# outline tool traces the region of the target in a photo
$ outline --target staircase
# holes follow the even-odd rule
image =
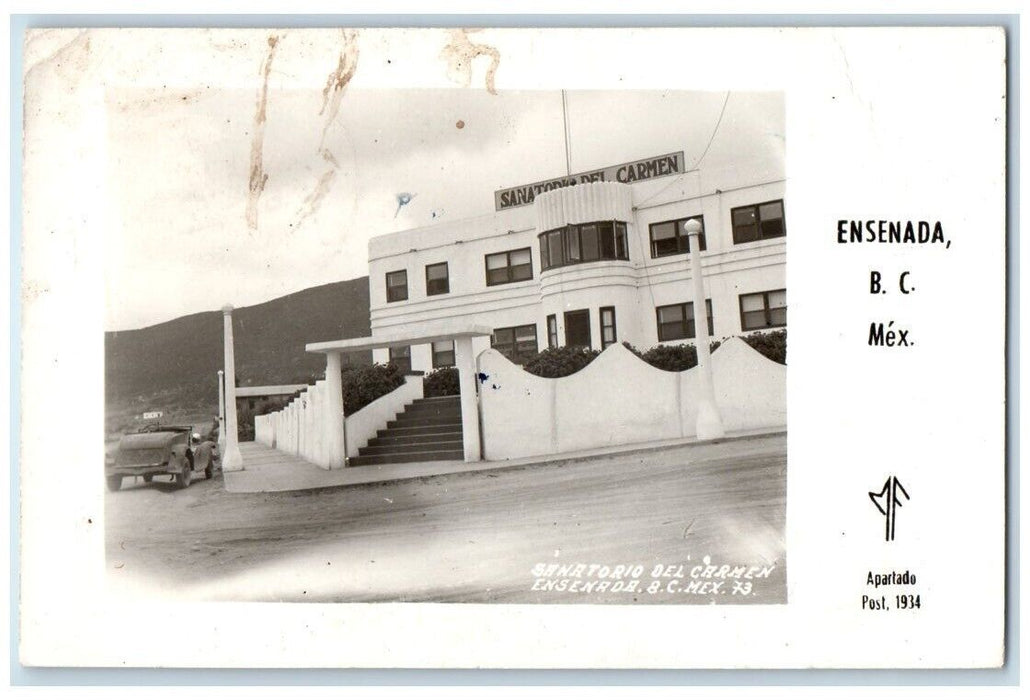
[[[384,428],[364,447],[360,448],[359,456],[349,459],[350,466],[357,466],[447,460],[462,460],[464,456],[462,434],[460,399],[457,395],[445,397],[417,399]]]

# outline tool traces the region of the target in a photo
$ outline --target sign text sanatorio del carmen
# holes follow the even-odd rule
[[[497,211],[531,204],[539,193],[584,183],[595,182],[616,182],[627,183],[684,173],[684,155],[681,151],[590,171],[495,191],[495,207]]]

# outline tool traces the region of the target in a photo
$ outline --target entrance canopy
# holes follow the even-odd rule
[[[403,330],[388,332],[371,337],[311,343],[304,346],[308,352],[325,354],[327,362],[326,378],[330,400],[329,417],[331,468],[345,465],[346,446],[344,429],[341,375],[341,353],[430,343],[437,341],[454,340],[455,362],[459,379],[463,447],[465,462],[481,460],[481,447],[472,338],[492,335],[492,328],[466,323],[444,322],[426,322],[406,325]]]
[[[440,323],[412,324],[404,330],[386,332],[370,337],[326,341],[306,344],[305,349],[309,352],[330,354],[334,353],[360,351],[431,343],[437,341],[488,336],[492,335],[492,329],[486,326],[470,324]]]

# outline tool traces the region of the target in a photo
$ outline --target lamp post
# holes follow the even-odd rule
[[[224,371],[219,369],[217,373],[218,379],[218,389],[219,395],[218,412],[218,428],[219,430],[217,443],[220,455],[225,453],[225,405],[224,382]]]
[[[236,401],[234,350],[232,319],[231,315],[233,307],[227,304],[223,309],[224,336],[225,390],[225,448],[222,454],[222,468],[223,472],[243,470],[243,462],[238,443],[238,431]]]
[[[705,300],[701,261],[700,238],[702,224],[696,219],[691,219],[684,224],[684,229],[689,238],[693,293],[693,302],[698,363],[699,391],[696,427],[697,438],[701,440],[719,439],[726,435],[715,400],[709,344],[707,304]]]

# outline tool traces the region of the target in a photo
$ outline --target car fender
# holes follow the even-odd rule
[[[169,460],[168,467],[169,473],[179,473],[186,469],[190,468],[190,457],[189,450],[181,445],[172,448]]]

